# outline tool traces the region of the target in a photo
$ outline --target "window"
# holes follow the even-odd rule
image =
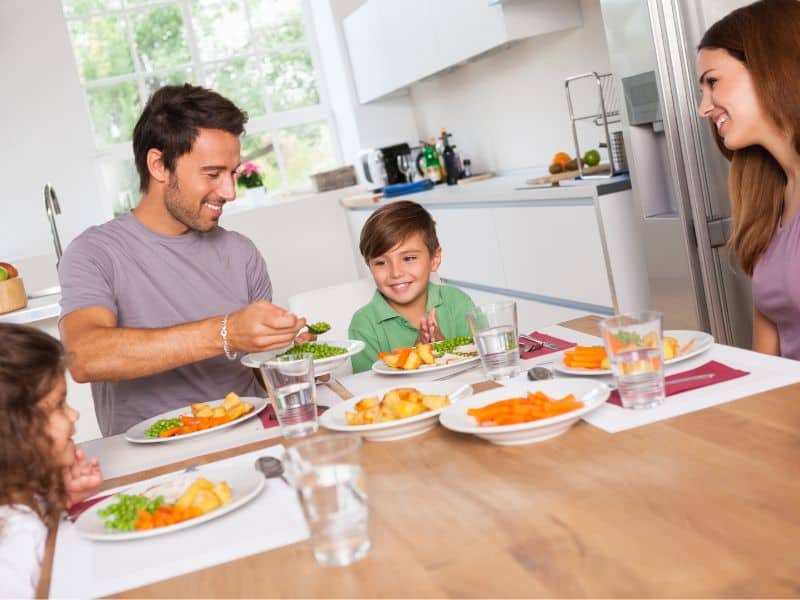
[[[242,144],[242,158],[260,164],[269,191],[308,188],[310,174],[336,166],[338,150],[315,56],[315,44],[309,33],[307,0],[61,0],[91,118],[99,155],[98,166],[106,191],[112,195],[114,215],[127,211],[139,194],[130,141],[133,129],[148,96],[161,85],[187,82],[215,89],[248,112],[250,118]]]

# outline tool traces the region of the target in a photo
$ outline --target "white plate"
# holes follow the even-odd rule
[[[358,340],[326,340],[317,342],[347,349],[346,353],[322,359],[314,360],[314,368],[315,376],[320,376],[333,372],[349,358],[361,352],[365,347],[365,342]],[[247,354],[241,359],[241,363],[247,367],[258,368],[265,362],[278,355],[286,352],[287,348],[278,350]]]
[[[236,419],[214,427],[196,432],[163,438],[155,438],[147,437],[145,432],[156,422],[162,419],[178,418],[182,415],[193,415],[190,406],[163,413],[143,421],[131,427],[125,432],[124,436],[127,441],[141,444],[162,443],[186,439],[218,431],[237,424],[253,417],[264,409],[268,403],[269,399],[258,397],[241,397],[242,401],[248,402],[254,406],[252,411]],[[204,403],[212,408],[221,405],[224,400],[218,400]]]
[[[418,369],[408,370],[388,366],[384,361],[379,359],[373,364],[371,368],[373,372],[384,375],[415,375],[437,373],[464,367],[472,363],[480,362],[480,356],[466,357],[462,360],[445,364],[422,365]]]
[[[170,477],[166,477],[163,481],[181,477],[203,477],[215,484],[225,480],[231,489],[232,497],[229,502],[201,516],[168,526],[139,531],[121,532],[108,529],[104,526],[104,519],[98,515],[98,511],[118,501],[116,497],[112,496],[91,507],[81,514],[75,523],[78,533],[87,538],[99,541],[125,541],[166,534],[197,525],[222,516],[241,507],[259,494],[265,485],[265,477],[253,467],[234,469],[199,469],[190,473],[182,472]],[[140,494],[153,485],[152,481],[151,483],[130,488],[121,492],[128,494]]]
[[[555,437],[564,433],[584,415],[602,405],[607,399],[611,390],[606,384],[584,379],[574,379],[564,378],[510,385],[480,393],[465,399],[457,404],[446,407],[438,417],[443,426],[456,432],[472,434],[499,445],[515,445],[539,442]],[[467,409],[484,406],[496,401],[525,395],[539,390],[553,398],[561,398],[571,393],[579,400],[584,403],[584,407],[561,415],[526,423],[500,426],[479,426],[474,418],[467,414]]]
[[[421,434],[436,426],[439,414],[443,409],[431,410],[414,416],[387,422],[364,425],[348,425],[345,416],[345,412],[355,412],[355,404],[365,397],[377,396],[380,400],[388,392],[399,387],[395,386],[374,392],[362,394],[331,407],[319,417],[320,425],[330,430],[357,434],[370,441],[389,441],[402,439]],[[425,395],[450,395],[463,386],[452,382],[422,382],[405,387],[413,387]],[[460,396],[457,402],[463,402],[465,398]]]
[[[663,333],[664,337],[673,337],[677,339],[680,347],[684,346],[694,338],[695,342],[691,350],[681,355],[665,361],[664,365],[671,365],[688,359],[698,355],[710,349],[714,342],[714,337],[705,332],[692,330],[665,330]],[[578,376],[591,376],[612,375],[611,369],[591,369],[571,367],[564,364],[564,355],[562,354],[554,363],[553,368],[558,371],[566,374]]]

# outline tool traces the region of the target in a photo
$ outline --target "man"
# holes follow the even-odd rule
[[[70,244],[62,258],[58,272],[62,291],[60,328],[73,378],[80,382],[91,382],[96,413],[103,435],[117,434],[146,418],[193,403],[221,398],[232,391],[242,395],[255,395],[254,373],[236,360],[239,352],[255,352],[284,347],[290,344],[306,321],[271,304],[272,289],[265,261],[249,238],[217,226],[225,204],[235,199],[235,170],[240,161],[240,138],[248,117],[231,102],[213,91],[188,85],[163,87],[150,98],[133,132],[133,147],[142,195],[139,205],[129,213],[85,231]]]

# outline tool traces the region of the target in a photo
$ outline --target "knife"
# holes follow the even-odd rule
[[[535,338],[525,334],[521,334],[519,337],[526,340],[536,343],[541,344],[543,347],[554,350],[559,350],[559,347],[555,343],[549,342]]]
[[[705,373],[701,374],[679,378],[672,380],[665,380],[665,385],[672,385],[714,378],[716,373]]]

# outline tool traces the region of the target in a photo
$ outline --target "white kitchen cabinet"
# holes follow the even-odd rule
[[[364,103],[386,96],[422,79],[523,38],[580,26],[582,22],[579,0],[524,0],[492,5],[485,0],[369,0],[342,21],[359,100]]]

